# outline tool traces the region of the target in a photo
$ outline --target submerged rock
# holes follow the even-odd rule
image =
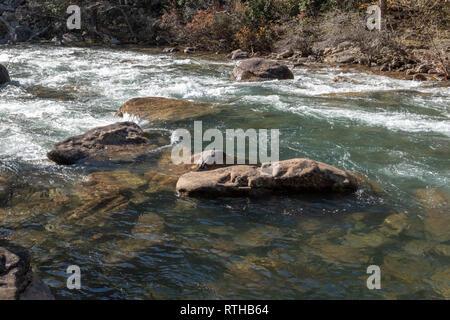
[[[126,208],[129,204],[130,195],[147,185],[147,181],[142,174],[132,172],[124,170],[115,170],[113,171],[105,171],[92,173],[87,176],[85,180],[76,187],[75,194],[80,199],[80,206],[69,212],[69,220],[76,219],[74,220],[94,221],[98,221],[109,216],[122,209]]]
[[[159,242],[163,235],[163,231],[165,224],[165,222],[163,218],[157,214],[153,212],[145,212],[144,214],[140,215],[136,223],[131,232],[132,235],[136,238],[145,239],[150,241],[155,240],[153,241]]]
[[[0,64],[0,85],[2,85],[6,83],[11,81],[8,71],[4,66]]]
[[[40,98],[45,99],[49,99],[63,101],[68,101],[75,100],[75,96],[70,91],[63,89],[57,89],[49,88],[38,85],[27,88],[26,90],[28,93]]]
[[[426,232],[435,240],[439,242],[445,242],[450,240],[450,234],[449,230],[450,220],[450,194],[441,189],[417,189],[415,193],[419,203],[424,209],[425,216],[424,217],[424,227]]]
[[[148,97],[146,98],[135,98],[130,100],[120,107],[120,109],[116,112],[115,116],[123,117],[126,114],[153,122],[178,121],[202,116],[214,113],[216,111],[211,104],[195,102],[185,100],[181,100],[157,97]]]
[[[334,264],[355,265],[366,265],[370,261],[370,257],[373,251],[373,248],[366,248],[362,246],[352,246],[345,243],[337,244],[329,240],[333,236],[328,233],[319,234],[312,237],[305,247],[308,249],[304,251],[309,251],[316,256],[328,263]]]
[[[47,285],[38,279],[36,275],[33,272],[30,265],[30,255],[26,252],[14,252],[0,246],[0,300],[55,300]]]
[[[273,174],[268,174],[267,165],[263,165],[260,167],[244,165],[240,165],[223,168],[205,172],[190,172],[181,176],[177,183],[176,191],[183,195],[188,196],[203,196],[207,197],[226,196],[248,196],[265,194],[270,193],[300,193],[309,192],[342,193],[355,192],[359,186],[359,180],[355,176],[335,167],[322,163],[308,159],[291,159],[276,163],[273,167]]]
[[[437,271],[433,274],[431,278],[434,291],[441,295],[446,300],[450,299],[450,268],[447,266],[443,266],[443,271],[442,269]]]
[[[3,174],[0,171],[0,205],[3,205],[7,203],[11,195],[11,191],[10,182],[8,178],[1,175]]]
[[[123,149],[130,146],[149,145],[150,143],[149,139],[144,136],[144,133],[138,125],[132,122],[123,122],[93,129],[81,135],[72,137],[54,145],[53,149],[47,154],[48,158],[58,164],[65,165],[72,165],[88,158],[94,159],[100,156],[118,151],[123,151]]]
[[[420,255],[412,255],[407,252],[393,252],[385,255],[383,259],[383,263],[380,267],[384,275],[389,282],[398,281],[399,283],[418,284],[419,279],[423,279],[429,277],[434,268],[435,268],[428,258]]]
[[[145,173],[145,177],[149,180],[149,186],[145,193],[154,194],[162,192],[174,192],[176,185],[177,181],[177,177],[168,174],[162,173],[156,171],[152,171]]]
[[[380,231],[384,234],[388,236],[397,236],[405,230],[409,226],[409,222],[407,216],[402,212],[398,212],[400,213],[393,214],[387,217],[384,221]]]
[[[242,60],[237,63],[232,73],[231,79],[234,81],[257,81],[262,80],[281,79],[279,80],[288,79],[294,79],[294,75],[288,67],[277,62],[260,58],[252,58],[250,59]]]

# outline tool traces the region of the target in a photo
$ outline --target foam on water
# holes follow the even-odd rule
[[[0,144],[0,155],[4,156],[35,160],[45,158],[45,152],[51,144],[68,136],[81,133],[96,126],[106,125],[119,120],[112,116],[123,103],[134,97],[155,96],[180,98],[197,101],[222,102],[230,99],[241,98],[234,104],[240,108],[275,110],[298,115],[302,118],[326,121],[331,124],[344,122],[349,126],[381,127],[393,131],[434,133],[446,136],[450,136],[449,107],[449,88],[424,88],[418,82],[399,80],[353,71],[343,72],[339,69],[333,68],[312,71],[305,68],[295,69],[295,80],[257,83],[232,83],[229,78],[234,63],[213,61],[194,57],[163,55],[121,50],[41,47],[5,47],[0,56],[0,63],[6,63],[13,79],[20,85],[10,85],[0,91],[0,116],[3,138]],[[374,92],[394,89],[420,91],[430,96],[414,95],[413,99],[406,94],[395,99],[393,103],[388,98],[381,107],[368,108],[367,104],[378,102],[372,97],[350,97],[344,102],[318,96],[323,94],[351,92]],[[24,88],[37,85],[58,90],[64,88],[76,97],[73,101],[59,101],[34,97],[25,92]],[[399,102],[406,105],[414,103],[411,110],[406,111],[404,106],[398,107]],[[332,81],[338,75],[345,79],[338,82]],[[135,118],[126,116],[125,120],[140,121]]]

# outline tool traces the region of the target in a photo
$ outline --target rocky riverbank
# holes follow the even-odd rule
[[[150,5],[145,4],[120,6],[115,6],[101,1],[93,5],[82,8],[83,29],[70,31],[65,28],[64,19],[53,17],[49,20],[45,13],[46,7],[41,7],[33,1],[15,0],[7,0],[0,8],[0,38],[0,43],[12,45],[25,42],[38,43],[48,43],[60,46],[69,46],[158,47],[165,53],[170,54],[220,53],[234,60],[259,57],[274,60],[296,67],[317,65],[362,67],[373,72],[415,81],[436,81],[447,80],[450,71],[449,60],[450,44],[447,33],[437,28],[437,31],[421,29],[412,22],[408,15],[413,13],[393,5],[387,18],[388,25],[392,30],[371,32],[365,29],[365,18],[361,11],[355,10],[349,12],[335,11],[323,13],[313,17],[281,18],[284,9],[275,4],[273,10],[279,12],[269,26],[262,27],[269,22],[263,18],[253,27],[267,31],[267,35],[260,35],[249,26],[245,26],[246,18],[239,18],[244,25],[240,31],[234,34],[232,40],[226,30],[236,32],[239,26],[229,27],[231,22],[214,11],[204,10],[199,3],[197,16],[194,11],[175,7],[168,10],[161,1],[156,1]],[[221,18],[229,23],[221,26],[225,34],[216,33],[214,24],[219,22]],[[245,16],[252,10],[258,10],[248,3],[248,8],[239,13],[227,14],[231,16],[241,14]],[[189,23],[179,17],[180,10],[184,10],[193,20]],[[52,9],[65,11],[63,3]],[[224,37],[210,41],[209,45],[205,45],[210,37]],[[214,23],[201,21],[202,18],[214,19]],[[436,14],[426,19],[439,19]],[[228,10],[237,10],[225,5]]]

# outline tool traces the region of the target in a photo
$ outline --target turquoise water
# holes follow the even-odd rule
[[[24,247],[32,253],[34,267],[58,298],[89,299],[97,298],[162,299],[187,298],[236,299],[371,299],[424,298],[441,299],[450,297],[450,218],[449,214],[450,146],[450,88],[428,87],[419,82],[400,80],[354,71],[345,72],[337,68],[294,69],[295,80],[254,83],[232,83],[229,79],[234,64],[218,57],[161,55],[155,50],[119,50],[17,46],[1,48],[0,63],[7,65],[14,83],[0,89],[0,163],[4,171],[17,178],[11,203],[0,208],[0,243]],[[193,128],[193,119],[155,125],[140,119],[134,119],[145,131],[160,133],[159,149],[135,161],[61,167],[46,161],[46,153],[54,143],[99,126],[124,120],[113,115],[123,103],[133,97],[158,96],[213,103],[218,113],[201,117],[204,129],[280,129],[280,159],[307,157],[365,175],[379,188],[377,194],[358,193],[349,197],[298,196],[286,198],[197,200],[178,197],[172,186],[152,178],[155,171],[164,173],[163,158],[170,148],[172,132],[178,128]],[[81,267],[82,287],[80,291],[66,289],[67,267],[74,264]],[[369,290],[366,285],[367,267],[374,264],[382,268],[381,290]],[[100,181],[97,185],[86,187],[86,181]],[[343,81],[333,82],[336,76],[344,77]],[[350,96],[341,93],[359,92]]]

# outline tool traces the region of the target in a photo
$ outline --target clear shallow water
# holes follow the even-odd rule
[[[228,79],[234,64],[212,57],[170,56],[144,51],[41,47],[1,48],[0,63],[6,64],[15,83],[0,89],[0,161],[3,168],[20,177],[11,203],[0,210],[0,234],[3,242],[24,247],[32,252],[34,266],[43,280],[50,285],[58,298],[133,298],[137,299],[186,298],[261,298],[265,299],[324,298],[450,298],[449,211],[450,147],[450,88],[425,88],[420,82],[405,81],[353,71],[345,73],[338,69],[295,69],[295,80],[258,83],[233,83]],[[146,173],[157,170],[163,151],[152,153],[139,162],[109,164],[104,167],[59,167],[46,160],[46,153],[55,142],[95,127],[121,121],[113,115],[122,104],[133,97],[160,96],[214,103],[221,110],[218,114],[202,117],[204,128],[280,128],[280,158],[308,157],[366,175],[383,190],[375,195],[357,195],[345,198],[312,196],[287,198],[195,200],[177,197],[170,187],[156,190]],[[82,271],[82,291],[69,291],[65,286],[67,265],[78,264]],[[382,272],[382,290],[372,291],[366,288],[366,268],[372,264],[380,265]],[[113,172],[99,174],[100,183],[95,193],[79,184],[89,176],[105,169]],[[192,120],[157,127],[170,131],[180,127],[192,128]],[[150,123],[136,120],[146,130],[153,129]],[[335,76],[344,76],[344,81],[332,82]],[[37,96],[35,86],[46,88]],[[362,92],[356,95],[338,95],[346,92]]]

